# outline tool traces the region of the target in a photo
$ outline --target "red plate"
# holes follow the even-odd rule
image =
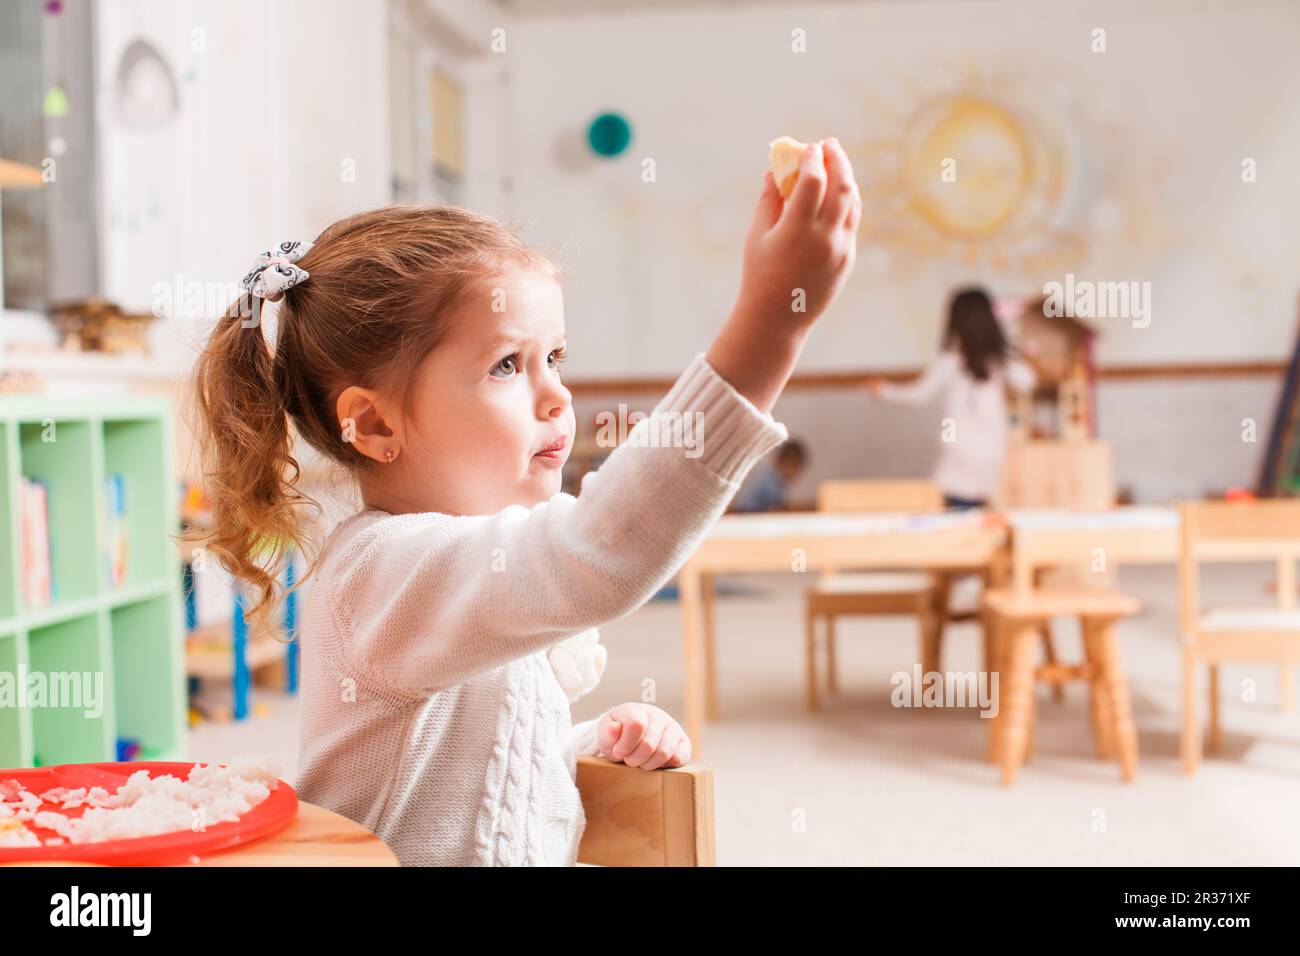
[[[215,823],[201,832],[186,830],[152,836],[84,844],[13,848],[0,848],[0,865],[68,860],[106,865],[157,866],[187,862],[191,856],[201,856],[250,842],[281,830],[296,818],[298,802],[295,790],[281,779],[266,800],[234,822]],[[38,796],[55,787],[74,789],[101,786],[115,793],[131,774],[145,769],[152,778],[168,774],[185,781],[196,762],[151,762],[141,761],[62,765],[20,769],[0,769],[0,785],[13,779]],[[55,804],[44,804],[40,807],[75,818],[83,813],[85,806],[63,811]],[[26,826],[42,839],[59,835],[26,820]]]

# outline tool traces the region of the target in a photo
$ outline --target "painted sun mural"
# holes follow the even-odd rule
[[[1154,141],[1132,121],[1096,105],[1072,82],[1026,64],[1022,70],[991,74],[976,66],[951,69],[946,80],[931,83],[913,76],[896,76],[858,94],[862,136],[843,137],[863,192],[864,209],[859,248],[869,269],[900,275],[937,262],[949,262],[970,269],[1036,278],[1074,267],[1125,239],[1155,253],[1178,240],[1160,205],[1160,195],[1177,191],[1176,168],[1165,145]]]
[[[878,116],[864,125],[880,133],[855,144],[853,157],[864,193],[864,239],[892,252],[907,252],[927,260],[948,259],[967,265],[1028,272],[1055,269],[1082,256],[1084,243],[1077,219],[1088,193],[1088,160],[1069,109],[974,75],[939,92],[911,91],[911,105],[872,100]]]
[[[914,118],[901,146],[901,178],[914,209],[945,236],[984,240],[1037,225],[1044,211],[1059,197],[1063,172],[1042,141],[1015,113],[997,102],[959,95],[935,101],[922,108]]]

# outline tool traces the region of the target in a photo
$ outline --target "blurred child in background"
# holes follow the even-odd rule
[[[808,457],[805,446],[796,439],[790,439],[780,446],[772,463],[758,472],[753,479],[743,487],[736,497],[732,510],[739,512],[759,512],[788,510],[787,495],[790,486],[804,470]]]
[[[1033,389],[1037,376],[1026,362],[1015,356],[995,316],[990,298],[982,288],[967,288],[954,294],[939,353],[916,381],[900,385],[877,380],[868,383],[867,389],[881,400],[921,406],[941,396],[942,406],[941,450],[934,477],[941,490],[948,508],[983,507],[994,497],[1000,481],[1008,437],[1007,388],[1020,392]]]

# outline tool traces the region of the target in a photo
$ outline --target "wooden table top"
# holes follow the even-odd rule
[[[364,827],[345,817],[310,803],[299,801],[297,818],[282,830],[267,837],[204,857],[196,863],[177,864],[183,866],[225,867],[294,866],[396,867],[400,865],[395,855],[384,842]],[[99,866],[103,864],[61,860],[52,862],[9,864],[15,866]]]
[[[998,517],[979,512],[957,513],[865,513],[783,512],[727,515],[718,521],[683,567],[683,573],[738,573],[789,569],[792,558],[791,548],[800,548],[807,568],[833,567],[842,568],[891,567],[940,568],[980,568],[988,565],[1005,542],[1008,532]]]
[[[343,816],[310,803],[300,801],[297,818],[282,830],[265,838],[202,858],[198,863],[183,865],[219,867],[272,866],[400,866],[396,856],[386,844],[365,827]]]

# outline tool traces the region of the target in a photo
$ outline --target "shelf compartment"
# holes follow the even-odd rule
[[[177,548],[170,537],[177,530],[169,524],[170,508],[159,506],[177,493],[168,483],[167,441],[163,421],[154,419],[105,420],[103,424],[103,477],[105,481],[103,505],[106,517],[109,506],[107,480],[111,474],[122,475],[125,505],[126,577],[117,587],[128,588],[165,577],[172,572]],[[104,580],[109,587],[114,587],[108,569],[110,541],[104,540]]]
[[[30,713],[25,706],[20,706],[25,700],[25,676],[28,671],[25,636],[20,632],[0,634],[0,680],[6,683],[0,690],[0,695],[13,695],[12,700],[7,696],[0,696],[0,767],[24,767],[31,760],[31,728]]]
[[[173,646],[181,647],[180,622],[173,617],[177,607],[175,600],[167,595],[116,606],[109,612],[114,676],[113,696],[116,702],[116,736],[120,738],[137,740],[145,751],[177,751],[183,748],[184,724],[176,718],[186,710],[185,683],[175,657],[158,653],[159,634],[171,634]]]
[[[103,495],[95,488],[94,439],[91,422],[72,420],[22,423],[19,427],[20,464],[22,476],[43,480],[48,490],[49,532],[52,576],[56,589],[55,602],[74,601],[100,593],[102,574],[97,530],[99,518],[97,504]]]
[[[13,618],[18,612],[18,580],[20,529],[16,480],[19,474],[18,461],[17,424],[0,421],[0,505],[0,620]]]
[[[71,762],[91,762],[115,759],[112,667],[107,650],[106,619],[104,612],[95,612],[28,631],[29,674],[45,676],[46,699],[30,709],[34,760],[41,765]]]

